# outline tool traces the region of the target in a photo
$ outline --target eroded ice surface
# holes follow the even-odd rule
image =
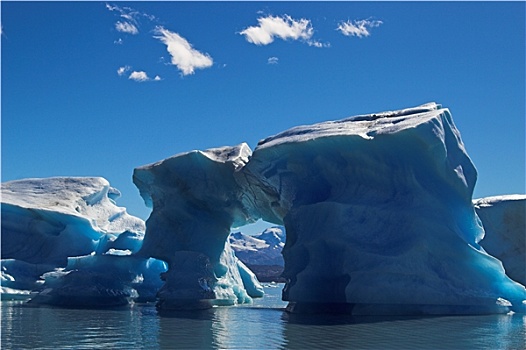
[[[62,305],[93,306],[102,305],[115,305],[129,302],[127,298],[152,299],[162,283],[158,275],[167,268],[163,262],[129,256],[141,247],[145,226],[142,220],[128,214],[125,209],[116,205],[115,201],[120,195],[118,190],[110,186],[107,180],[99,177],[58,177],[56,178],[28,179],[2,183],[2,242],[1,259],[2,298],[11,298],[39,292],[34,301]]]
[[[210,298],[221,278],[229,273],[221,259],[229,229],[260,218],[285,227],[288,239],[283,250],[287,282],[283,295],[291,311],[341,310],[355,314],[444,314],[525,311],[526,288],[506,277],[500,261],[485,252],[478,243],[485,233],[471,200],[477,174],[448,110],[434,103],[408,109],[353,117],[342,120],[297,127],[260,141],[254,153],[245,145],[184,153],[135,170],[134,180],[146,202],[153,207],[141,254],[170,262],[165,293],[170,296],[178,293],[175,281],[183,277],[175,266],[183,265],[192,272],[193,286],[183,288],[188,299]],[[228,276],[226,285],[240,285]],[[178,302],[177,296],[165,299]]]
[[[2,259],[16,259],[37,264],[55,264],[65,267],[68,257],[89,254],[96,250],[106,253],[106,245],[117,239],[123,233],[133,242],[127,246],[133,250],[137,249],[144,234],[145,226],[142,220],[128,214],[124,208],[116,206],[114,201],[120,194],[117,190],[109,185],[108,181],[100,177],[86,178],[56,177],[56,178],[18,180],[2,183]],[[137,243],[133,244],[134,237],[138,237]]]
[[[475,206],[477,213],[483,224],[485,232],[484,238],[480,241],[480,245],[490,254],[498,258],[503,264],[507,275],[514,280],[526,286],[526,195],[507,195],[483,198],[474,201]]]
[[[471,201],[477,174],[453,122],[449,110],[432,103],[411,109],[355,117],[333,122],[297,127],[261,141],[243,170],[254,194],[254,201],[264,220],[286,225],[287,240],[283,253],[285,261],[284,275],[288,280],[283,295],[293,311],[316,309],[319,303],[331,304],[355,314],[396,313],[466,313],[508,312],[510,302],[515,310],[524,311],[525,288],[507,278],[499,261],[482,250],[478,243],[484,233]]]
[[[152,212],[147,222],[146,234],[142,248],[138,254],[145,257],[153,257],[168,262],[169,269],[164,276],[165,283],[159,293],[158,307],[166,309],[184,308],[191,303],[197,308],[209,306],[213,304],[222,305],[250,302],[250,297],[261,296],[263,290],[255,278],[241,277],[237,259],[234,255],[227,240],[231,226],[240,226],[258,219],[257,213],[254,208],[246,205],[244,198],[248,195],[235,179],[235,174],[245,166],[251,154],[250,149],[245,143],[237,146],[211,149],[204,151],[194,151],[174,156],[156,163],[140,167],[135,169],[133,179],[147,205],[152,206]],[[255,284],[245,286],[243,282]],[[246,275],[246,271],[242,269],[242,273]]]

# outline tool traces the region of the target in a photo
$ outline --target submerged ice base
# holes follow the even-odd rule
[[[506,276],[500,260],[484,252],[479,243],[485,234],[472,202],[472,196],[477,174],[448,110],[434,103],[408,109],[367,115],[294,128],[260,141],[253,154],[246,144],[181,154],[134,170],[134,181],[146,202],[153,207],[140,255],[166,260],[170,266],[163,289],[164,303],[217,298],[219,285],[240,286],[221,259],[230,228],[260,219],[284,226],[288,237],[283,251],[286,283],[282,298],[290,302],[289,310],[295,312],[338,309],[353,314],[463,314],[525,312],[526,289]],[[217,299],[228,300],[238,295],[234,290]],[[185,266],[184,272],[178,270],[178,266]]]

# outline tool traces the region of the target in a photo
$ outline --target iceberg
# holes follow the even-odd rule
[[[243,173],[253,195],[253,202],[264,220],[286,226],[287,239],[283,252],[285,263],[284,277],[288,279],[282,295],[291,312],[340,311],[354,314],[461,314],[525,312],[526,289],[506,276],[499,260],[485,252],[479,244],[485,232],[471,202],[477,172],[467,153],[449,110],[433,102],[414,108],[359,116],[311,125],[296,127],[260,141]]]
[[[251,154],[250,148],[245,143],[237,146],[216,148],[203,151],[193,151],[173,156],[159,162],[136,168],[133,175],[133,180],[145,202],[153,210],[146,224],[146,232],[142,247],[136,255],[148,258],[152,257],[167,262],[168,270],[163,276],[165,283],[158,293],[158,309],[167,309],[206,308],[215,305],[231,305],[250,302],[252,297],[260,297],[264,291],[254,276],[247,276],[248,271],[237,260],[227,240],[231,227],[238,227],[257,220],[259,216],[254,207],[250,206],[245,198],[250,194],[236,182],[235,175],[245,166]]]
[[[466,150],[448,109],[433,102],[413,108],[352,117],[341,120],[296,127],[260,141],[253,153],[246,144],[185,153],[134,170],[134,181],[147,205],[153,209],[148,221],[143,246],[136,255],[165,260],[169,266],[159,297],[160,308],[176,308],[193,303],[198,308],[214,303],[222,305],[243,301],[242,284],[237,276],[240,270],[230,257],[229,229],[261,219],[285,227],[287,238],[283,249],[285,286],[283,296],[290,312],[336,311],[359,315],[386,314],[468,314],[526,312],[526,288],[507,277],[501,262],[481,247],[484,229],[471,200],[478,174]],[[232,243],[240,243],[239,236],[233,236]]]
[[[102,306],[127,304],[131,299],[140,300],[155,300],[155,294],[162,284],[159,275],[166,270],[165,262],[131,256],[141,247],[145,229],[144,221],[128,214],[125,209],[116,205],[115,201],[121,194],[106,179],[98,177],[57,177],[53,178],[27,179],[1,183],[2,196],[1,209],[2,217],[1,266],[2,298],[13,298],[32,297],[32,302],[66,306]]]
[[[485,232],[485,236],[479,243],[487,252],[501,261],[508,276],[512,279],[526,286],[526,195],[504,195],[478,199],[474,201],[476,211],[482,222]]]
[[[118,244],[126,239],[132,249],[137,250],[145,230],[144,222],[140,219],[129,215],[124,208],[117,207],[114,200],[120,196],[120,192],[109,185],[108,181],[102,178],[82,178],[58,177],[56,178],[26,179],[2,183],[2,201],[1,205],[2,221],[2,259],[15,259],[35,264],[54,264],[58,266],[66,266],[68,257],[86,255],[96,251],[106,253],[107,245]]]
[[[283,296],[289,312],[342,312],[354,315],[468,314],[526,312],[526,290],[524,286],[524,195],[472,200],[477,174],[448,109],[432,102],[421,106],[296,127],[260,141],[254,151],[244,144],[183,153],[134,169],[133,180],[145,202],[152,210],[146,224],[114,204],[120,193],[101,177],[30,179],[2,183],[2,218],[1,267],[2,297],[23,298],[30,296],[33,303],[81,307],[104,307],[125,305],[131,301],[157,301],[158,310],[209,308],[213,306],[243,304],[263,295],[263,289],[253,272],[233,252],[266,251],[268,257],[283,253],[285,286]],[[261,219],[281,226],[252,238],[230,233],[232,229]]]

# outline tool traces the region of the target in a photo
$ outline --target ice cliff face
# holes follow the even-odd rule
[[[432,103],[409,109],[359,116],[337,121],[297,127],[261,141],[252,154],[246,145],[186,153],[135,170],[134,180],[145,200],[153,206],[141,254],[166,260],[170,263],[165,292],[176,296],[165,299],[178,304],[178,281],[183,278],[176,266],[190,266],[192,286],[184,287],[186,298],[200,300],[212,297],[220,280],[234,286],[222,257],[230,227],[261,219],[286,227],[287,241],[283,250],[287,282],[283,295],[291,311],[342,310],[354,314],[438,314],[525,311],[526,289],[507,277],[500,262],[482,249],[478,243],[485,234],[471,200],[477,174],[447,109]]]
[[[167,269],[162,261],[131,256],[141,247],[145,228],[144,222],[140,219],[129,215],[124,208],[116,206],[115,201],[120,195],[119,191],[109,185],[108,180],[98,177],[58,177],[41,179],[28,179],[2,183],[1,224],[2,228],[1,263],[2,298],[26,297],[32,293],[41,292],[33,298],[33,302],[69,306],[102,306],[127,304],[130,299],[155,299],[155,294],[161,285],[159,274]]]
[[[245,205],[246,191],[235,181],[235,174],[245,166],[251,154],[250,148],[245,143],[235,147],[226,147],[180,154],[156,163],[137,168],[134,172],[133,179],[145,201],[153,210],[147,222],[146,235],[139,256],[159,258],[169,263],[169,271],[164,275],[165,284],[159,293],[159,308],[174,309],[189,307],[191,303],[198,307],[206,307],[212,304],[231,304],[247,302],[251,299],[246,290],[256,291],[251,296],[262,296],[262,287],[256,285],[244,287],[237,261],[227,241],[231,226],[240,226],[257,219],[254,208]]]
[[[491,255],[501,260],[508,276],[512,279],[526,286],[526,195],[507,195],[479,199],[474,201],[475,206],[477,213],[483,224],[485,232],[484,238],[480,241],[480,245]]]

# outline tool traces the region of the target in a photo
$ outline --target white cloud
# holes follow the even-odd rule
[[[120,77],[121,76],[131,69],[131,67],[129,66],[122,66],[124,67],[119,67],[118,71],[117,69],[117,73]]]
[[[149,77],[146,72],[142,71],[132,71],[128,77],[128,79],[138,82],[157,81],[163,80],[162,79],[159,75],[157,75],[153,78]],[[128,66],[123,66],[125,67],[120,67],[117,71],[118,75],[121,76],[128,72],[132,68]]]
[[[273,42],[276,37],[285,40],[300,40],[306,43],[310,46],[321,48],[326,47],[330,47],[330,43],[323,43],[319,41],[311,39],[314,31],[310,20],[305,19],[295,20],[290,16],[286,15],[281,17],[275,16],[260,17],[258,20],[258,26],[252,26],[245,29],[238,34],[244,35],[246,40],[257,45],[267,45]]]
[[[337,28],[343,34],[347,36],[355,36],[360,38],[369,36],[370,34],[369,29],[380,26],[384,22],[377,20],[364,19],[366,20],[360,20],[341,22]]]
[[[258,26],[252,26],[245,29],[238,34],[244,35],[246,40],[251,43],[258,45],[267,45],[273,42],[275,37],[285,40],[291,39],[294,40],[302,40],[307,41],[313,36],[313,29],[310,20],[305,19],[295,20],[287,15],[281,16],[283,17],[273,16],[262,17],[258,18]]]
[[[330,43],[323,43],[319,41],[310,40],[306,43],[310,46],[316,47],[319,48],[327,48],[331,46]]]
[[[195,69],[202,69],[210,67],[213,65],[213,60],[208,54],[204,53],[204,54],[194,49],[188,41],[177,33],[169,31],[162,27],[157,27],[155,31],[157,35],[153,37],[158,39],[167,46],[167,50],[171,56],[171,64],[175,65],[182,73],[184,75],[194,74]]]
[[[278,64],[278,60],[279,61],[278,57],[269,57],[267,61],[268,64]]]
[[[115,23],[115,27],[117,31],[127,33],[134,35],[138,34],[139,32],[136,26],[128,22],[122,22],[118,21]]]
[[[150,79],[144,71],[134,71],[130,74],[129,79],[134,80],[140,82],[148,81]]]

